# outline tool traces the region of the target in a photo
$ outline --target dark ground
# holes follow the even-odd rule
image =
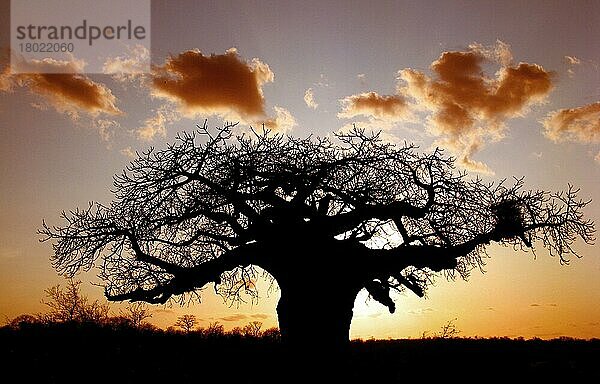
[[[439,378],[453,382],[489,381],[498,379],[521,380],[566,379],[570,382],[600,382],[600,340],[557,339],[548,341],[539,340],[487,339],[426,339],[352,342],[344,367],[345,377],[338,371],[330,373],[335,379],[323,380],[323,372],[313,372],[315,351],[302,351],[295,353],[294,363],[289,365],[290,356],[278,340],[247,338],[232,336],[207,337],[197,334],[178,334],[128,329],[118,330],[79,325],[71,326],[65,324],[57,326],[33,326],[15,330],[7,327],[0,329],[0,358],[3,381],[8,377],[15,377],[11,382],[22,383],[232,383],[297,383],[299,376],[312,383],[328,382],[393,383],[424,381]],[[342,353],[319,358],[341,360]],[[315,350],[320,348],[315,340]]]

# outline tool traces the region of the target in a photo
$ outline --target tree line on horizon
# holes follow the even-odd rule
[[[252,321],[242,327],[238,326],[228,331],[218,321],[209,323],[208,327],[201,327],[196,316],[192,314],[184,314],[178,317],[174,324],[163,329],[147,321],[153,316],[147,303],[139,302],[130,303],[116,314],[111,313],[110,304],[96,300],[92,301],[80,291],[82,282],[69,279],[65,287],[58,284],[44,290],[45,298],[41,301],[49,309],[45,312],[30,314],[22,314],[12,318],[6,318],[4,327],[15,330],[23,329],[28,327],[41,326],[69,325],[74,326],[95,326],[117,330],[131,329],[148,332],[161,333],[159,332],[190,334],[206,337],[223,337],[228,336],[250,338],[259,338],[278,339],[280,335],[277,327],[263,329],[263,323],[259,321]]]
[[[116,331],[133,330],[149,333],[161,333],[187,335],[211,339],[224,338],[239,338],[264,339],[278,341],[282,338],[278,327],[263,328],[263,323],[259,321],[252,321],[242,326],[237,326],[227,330],[219,321],[211,322],[205,328],[199,324],[199,320],[194,314],[185,314],[178,316],[176,321],[165,329],[159,327],[146,320],[152,318],[151,308],[144,302],[134,302],[130,303],[116,314],[111,314],[110,304],[99,300],[92,301],[81,292],[82,281],[68,279],[65,288],[58,284],[44,290],[45,298],[40,301],[48,307],[48,312],[29,314],[22,314],[12,318],[6,317],[4,326],[0,327],[5,329],[18,330],[35,327],[49,327],[64,325],[78,327],[91,327],[108,328]],[[457,317],[444,323],[437,332],[424,331],[416,340],[449,339],[473,339],[469,337],[459,336],[461,332],[456,325]],[[577,340],[577,338],[561,336],[559,340]],[[511,339],[507,337],[493,337],[489,339]],[[518,337],[514,340],[524,341],[524,337]],[[359,338],[353,341],[361,342],[366,340]],[[375,341],[372,337],[365,341]],[[485,339],[477,336],[474,339]],[[532,340],[540,340],[535,336]]]

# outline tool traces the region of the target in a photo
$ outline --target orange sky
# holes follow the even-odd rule
[[[241,121],[240,127],[265,123],[269,128],[299,136],[330,134],[353,125],[382,130],[386,140],[415,142],[424,150],[440,145],[457,158],[457,165],[488,181],[525,175],[527,189],[562,190],[570,183],[581,188],[581,196],[595,200],[584,211],[593,220],[600,218],[600,43],[600,3],[592,1],[462,2],[324,2],[235,4],[152,1],[152,58],[154,74],[128,77],[114,74],[49,76],[41,73],[14,76],[3,59],[0,77],[0,317],[43,311],[42,290],[61,281],[49,264],[50,243],[39,244],[36,232],[43,218],[56,225],[61,211],[83,206],[89,201],[109,202],[112,175],[124,168],[136,150],[166,146],[180,130],[192,130],[207,117],[210,125],[218,126],[225,120]],[[600,252],[597,246],[578,245],[583,257],[564,267],[540,248],[536,259],[530,254],[492,246],[485,275],[475,271],[469,281],[446,282],[441,278],[422,300],[409,293],[397,298],[397,312],[392,315],[362,292],[357,299],[351,337],[418,337],[425,331],[434,332],[452,318],[464,336],[600,337]],[[219,320],[228,328],[255,320],[274,326],[278,292],[262,289],[260,302],[229,308],[207,288],[202,304],[170,308],[156,307],[152,321],[162,326],[173,324],[178,314],[195,313],[203,325]],[[5,51],[9,44],[9,1],[0,1],[1,45]],[[80,275],[91,298],[101,297],[101,289],[86,283],[97,280],[92,273]],[[306,307],[306,319],[319,322],[319,314]],[[125,62],[108,58],[114,71]],[[132,56],[149,54],[132,49]]]

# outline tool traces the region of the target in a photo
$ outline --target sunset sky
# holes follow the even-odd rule
[[[120,172],[137,152],[171,143],[178,132],[191,131],[206,118],[210,126],[220,126],[225,121],[240,121],[240,129],[265,124],[269,129],[302,137],[310,134],[327,136],[355,125],[381,131],[386,141],[416,143],[424,152],[440,146],[457,159],[457,166],[488,181],[524,176],[527,189],[564,190],[570,183],[581,188],[580,197],[594,200],[584,209],[589,218],[600,223],[600,1],[354,1],[244,2],[152,1],[152,50],[130,47],[131,56],[107,59],[106,74],[49,77],[42,74],[12,74],[8,62],[10,1],[0,1],[2,61],[0,75],[0,317],[43,311],[43,289],[65,281],[50,267],[51,243],[38,243],[40,223],[59,224],[60,211],[86,206],[88,201],[111,202],[112,175]],[[417,337],[454,319],[462,336],[558,337],[562,335],[585,338],[600,337],[600,247],[577,243],[582,258],[563,266],[539,246],[537,256],[492,245],[484,274],[476,270],[468,281],[445,282],[442,277],[423,300],[408,292],[397,297],[397,311],[393,314],[362,291],[357,298],[351,333],[352,338]],[[163,327],[173,324],[179,314],[194,313],[206,325],[217,320],[229,328],[259,319],[267,326],[277,326],[275,308],[279,293],[265,282],[259,302],[230,308],[208,288],[203,293],[203,303],[182,308],[155,306],[152,322]],[[131,70],[147,53],[151,55],[153,72],[128,75],[118,72],[124,68]],[[90,298],[102,298],[102,289],[89,283],[99,281],[93,272],[79,275]],[[319,314],[306,307],[306,321],[319,322]]]

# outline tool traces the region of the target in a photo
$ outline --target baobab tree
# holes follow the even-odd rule
[[[268,271],[278,284],[281,296],[276,309],[283,340],[293,344],[318,339],[321,344],[340,345],[348,341],[355,297],[362,288],[394,313],[395,305],[390,292],[407,289],[422,297],[436,275],[468,277],[471,270],[482,266],[487,245],[497,243],[521,249],[542,246],[565,264],[575,252],[573,245],[578,238],[592,244],[595,225],[581,213],[588,202],[580,200],[574,187],[559,193],[525,190],[522,178],[489,184],[454,169],[453,160],[438,150],[423,155],[410,145],[398,146],[382,141],[378,135],[355,129],[331,139],[311,137],[302,139],[261,132],[233,136],[234,123],[212,131],[205,126],[193,133],[181,133],[175,143],[162,150],[150,149],[140,154],[114,181],[114,200],[109,204],[92,203],[87,208],[63,213],[64,225],[43,227],[39,232],[53,242],[53,264],[59,273],[70,276],[98,265],[108,300],[159,303],[197,293],[210,282],[222,296],[234,301],[257,295],[255,281],[260,270]],[[307,312],[319,314],[319,322],[311,323],[304,318]]]

